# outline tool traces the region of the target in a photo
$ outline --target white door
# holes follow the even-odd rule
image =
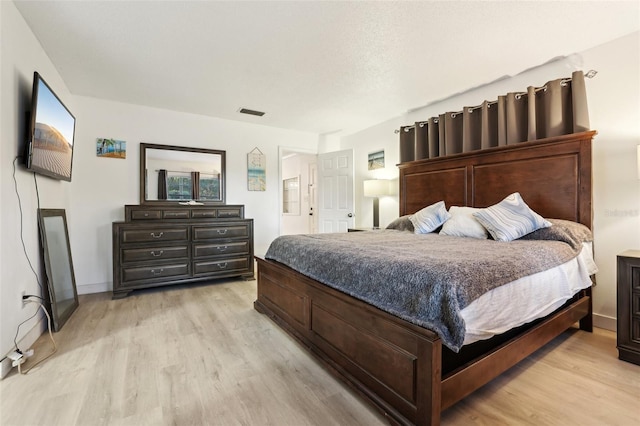
[[[353,160],[353,150],[340,151],[322,154],[318,155],[318,211],[319,217],[318,224],[320,233],[341,232],[347,232],[348,228],[354,228],[354,183]]]
[[[317,191],[318,187],[317,182],[317,162],[309,163],[309,182],[308,186],[309,202],[309,227],[310,233],[318,233],[318,225],[317,202]]]

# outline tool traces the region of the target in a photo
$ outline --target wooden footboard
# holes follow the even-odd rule
[[[371,402],[395,424],[439,425],[441,411],[450,406],[514,365],[561,333],[577,321],[590,316],[590,297],[585,295],[519,334],[442,376],[442,342],[434,332],[407,322],[351,297],[314,281],[279,263],[258,258],[258,291],[255,309],[267,315],[309,350],[336,376],[344,381]]]

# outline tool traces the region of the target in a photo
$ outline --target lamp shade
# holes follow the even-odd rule
[[[390,195],[389,180],[377,180],[364,180],[364,197],[377,197],[386,195]]]

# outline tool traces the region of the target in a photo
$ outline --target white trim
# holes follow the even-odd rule
[[[599,314],[593,314],[593,323],[594,327],[600,328],[616,332],[617,328],[617,319],[615,318]]]
[[[77,285],[77,291],[78,295],[91,294],[95,293],[112,292],[112,282],[106,282],[104,283],[97,283],[91,284]]]

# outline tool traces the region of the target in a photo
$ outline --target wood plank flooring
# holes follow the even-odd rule
[[[0,383],[0,425],[385,425],[385,419],[347,387],[332,377],[286,334],[253,308],[257,282],[232,280],[213,285],[188,286],[142,291],[120,300],[111,300],[110,294],[81,295],[80,306],[60,332],[54,334],[58,347],[58,353],[25,376],[14,371]],[[614,333],[597,329],[593,334],[571,329],[509,371],[443,413],[442,425],[634,425],[640,418],[640,367],[618,360]],[[35,345],[35,361],[50,351],[49,335],[43,335]]]

